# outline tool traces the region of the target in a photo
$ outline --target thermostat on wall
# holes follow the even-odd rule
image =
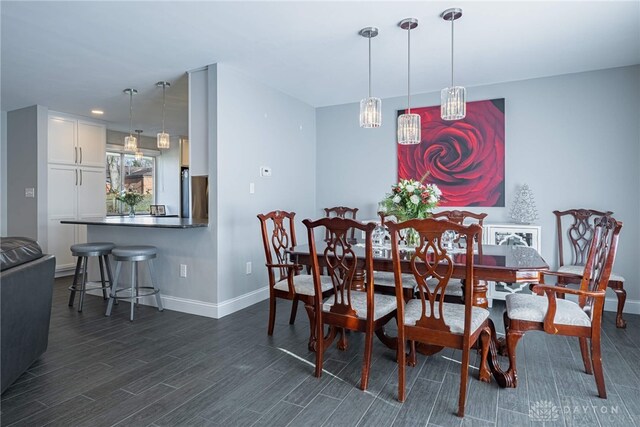
[[[267,166],[264,166],[260,167],[260,176],[266,177],[270,177],[272,172],[271,168]]]

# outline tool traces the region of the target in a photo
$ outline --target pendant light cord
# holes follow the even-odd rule
[[[369,80],[368,83],[368,98],[371,98],[371,35],[369,35],[368,39],[369,59],[369,64],[368,75]]]
[[[130,137],[132,137],[132,132],[133,128],[132,123],[132,106],[133,90],[130,90],[130,128]]]
[[[454,86],[454,30],[455,12],[452,12],[451,15],[451,88],[455,87]]]
[[[410,37],[411,25],[410,23],[407,32],[408,30],[408,82],[407,86],[408,90],[408,101],[407,114],[411,114],[410,105],[410,63],[411,65],[410,58],[410,51],[411,53],[410,46]]]
[[[163,100],[162,119],[162,132],[164,135],[165,131],[165,100],[166,84],[167,83],[163,82]]]

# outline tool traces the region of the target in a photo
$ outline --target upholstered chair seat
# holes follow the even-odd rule
[[[506,308],[507,314],[510,319],[521,320],[536,322],[543,322],[548,309],[548,298],[543,296],[524,294],[512,294],[506,296]],[[564,299],[557,298],[556,301],[557,307],[554,319],[555,324],[591,327],[591,320],[588,314],[577,303]]]
[[[314,288],[313,275],[300,274],[292,277],[295,291],[298,294],[312,296],[315,294]],[[321,276],[321,287],[323,292],[332,289],[332,282],[330,276]],[[274,284],[274,289],[280,290],[285,292],[289,292],[288,281],[286,277]]]
[[[566,265],[559,267],[557,271],[561,273],[565,273],[578,275],[582,275],[584,270],[584,265]],[[623,282],[625,281],[624,277],[616,274],[612,272],[610,276],[610,281],[614,281]]]
[[[381,318],[396,310],[396,296],[388,295],[374,293],[374,321]],[[352,291],[350,295],[351,297],[351,306],[356,312],[357,317],[361,319],[367,319],[367,296],[366,292]],[[334,297],[329,297],[327,301],[324,302],[323,306],[324,312],[329,312],[333,305]]]
[[[445,324],[450,328],[450,332],[454,334],[460,335],[464,334],[464,326],[465,304],[460,304],[450,303],[444,302],[443,310],[444,320]],[[408,302],[405,307],[405,314],[404,325],[414,326],[422,315],[422,302],[418,299],[413,299]],[[471,312],[472,319],[471,322],[471,334],[475,333],[484,323],[489,316],[489,311],[483,308],[473,306]],[[431,316],[430,306],[426,304],[426,316]],[[439,302],[435,302],[434,307],[437,314],[439,311]]]

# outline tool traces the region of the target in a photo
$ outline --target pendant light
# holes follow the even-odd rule
[[[441,118],[444,120],[459,120],[464,118],[466,114],[466,89],[461,86],[454,86],[453,78],[454,72],[454,21],[458,19],[462,16],[462,9],[458,8],[452,8],[444,11],[441,16],[445,20],[451,22],[451,86],[447,88],[442,89],[441,94]]]
[[[163,91],[162,121],[162,132],[157,134],[157,149],[170,149],[170,135],[165,132],[165,98],[166,88],[170,86],[170,82],[161,81],[156,83],[156,87],[162,87]]]
[[[139,161],[143,160],[144,155],[140,149],[139,144],[138,146],[134,156],[135,160]],[[140,143],[142,142],[141,139],[141,134],[143,131],[144,130],[135,130],[136,134],[137,132],[137,138]]]
[[[408,79],[407,83],[408,93],[408,97],[407,112],[398,117],[398,127],[397,132],[398,144],[407,145],[419,144],[421,140],[421,122],[419,114],[411,114],[410,105],[410,31],[418,26],[418,20],[414,18],[408,18],[401,21],[399,25],[402,29],[407,30],[408,38]]]
[[[382,117],[381,112],[381,99],[376,97],[371,97],[371,38],[378,36],[378,28],[374,27],[367,27],[360,30],[359,35],[368,39],[368,50],[369,54],[368,73],[368,97],[360,101],[360,127],[365,128],[377,128],[381,126],[381,121]]]
[[[133,126],[132,127],[133,110],[132,103],[133,95],[135,95],[139,92],[135,89],[127,88],[123,92],[129,95],[130,99],[130,113],[129,111],[130,119],[129,136],[124,138],[124,151],[129,152],[137,152],[137,139],[133,136],[132,132]]]

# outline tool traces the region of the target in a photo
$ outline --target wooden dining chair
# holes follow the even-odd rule
[[[480,338],[481,344],[481,357],[480,380],[488,381],[490,375],[486,364],[491,335],[491,330],[488,309],[473,306],[472,292],[464,292],[464,305],[444,301],[445,291],[454,271],[454,255],[448,253],[442,241],[443,234],[452,231],[466,238],[470,243],[481,234],[481,227],[476,224],[465,226],[451,221],[431,219],[415,219],[400,223],[387,222],[391,235],[393,267],[396,280],[396,288],[398,331],[397,343],[398,355],[398,398],[402,403],[405,399],[405,391],[406,341],[410,342],[409,363],[414,366],[416,362],[416,341],[428,345],[435,352],[445,347],[462,350],[461,376],[457,414],[460,418],[464,416],[470,353],[472,347]],[[414,253],[410,255],[409,266],[403,271],[412,273],[418,285],[419,298],[408,301],[405,305],[402,296],[402,261],[405,257],[400,254],[399,245],[400,233],[407,228],[413,228],[419,233],[420,242]],[[455,254],[459,261],[464,260],[465,282],[469,288],[474,279],[474,252],[473,245],[467,245],[464,254]],[[438,283],[433,289],[426,283],[429,278],[435,279]]]
[[[549,272],[544,274],[564,279],[580,280],[580,289],[572,289],[550,284],[541,284],[533,286],[534,295],[522,294],[506,295],[506,310],[504,314],[506,345],[510,365],[508,370],[496,378],[502,387],[513,387],[517,386],[516,348],[517,344],[526,331],[534,330],[543,331],[550,334],[578,337],[586,374],[594,374],[599,397],[606,398],[606,392],[601,359],[601,321],[606,289],[616,255],[618,239],[622,224],[606,214],[595,221],[593,233],[588,249],[583,270],[579,276],[561,272]],[[563,299],[558,296],[567,294],[578,296],[578,303]],[[590,358],[588,344],[590,340]]]
[[[365,224],[350,219],[338,218],[324,218],[314,221],[307,219],[303,221],[308,231],[312,270],[316,292],[313,304],[306,308],[315,315],[316,337],[316,353],[315,376],[320,377],[322,373],[324,350],[328,348],[339,332],[338,348],[344,350],[347,345],[344,329],[365,332],[365,346],[360,385],[361,390],[367,390],[374,334],[381,331],[388,322],[396,316],[396,296],[375,293],[372,285],[373,267],[372,233],[376,226],[374,222]],[[325,266],[332,281],[333,295],[326,302],[319,296],[322,285],[321,266]],[[364,255],[358,256],[355,246],[347,236],[354,230],[365,233]],[[358,269],[364,269],[365,291],[356,291],[351,288]],[[315,242],[315,231],[324,228],[329,235],[329,239],[319,244]],[[324,333],[325,325],[329,326],[327,335]]]
[[[556,218],[559,260],[558,272],[580,275],[584,269],[591,239],[594,233],[594,222],[604,216],[613,216],[613,211],[601,211],[590,209],[570,209],[563,211],[553,211]],[[626,322],[623,318],[623,311],[626,300],[626,292],[624,288],[625,278],[612,272],[607,286],[616,293],[618,302],[617,307],[616,324],[617,328],[626,328]],[[580,284],[580,278],[558,277],[558,285],[563,286],[570,284]],[[562,242],[566,242],[570,252],[569,258],[565,259],[565,247]]]
[[[354,208],[343,206],[334,206],[336,207],[324,208],[325,213],[325,217],[329,218],[333,217],[344,218],[349,218],[353,220],[356,220],[358,208]],[[351,231],[350,239],[355,242],[355,230]],[[328,230],[324,240],[329,240],[329,235]]]
[[[294,324],[299,300],[306,304],[313,304],[315,291],[312,274],[300,274],[302,266],[290,262],[286,250],[296,245],[295,225],[294,223],[295,213],[277,210],[264,214],[257,215],[260,221],[262,237],[265,253],[269,282],[269,292],[270,300],[269,309],[268,332],[269,337],[273,334],[276,312],[276,299],[279,298],[293,301],[289,323]],[[331,279],[326,276],[320,276],[320,287],[322,296],[327,297],[332,291]],[[311,347],[313,340],[313,324],[314,318],[310,317],[311,331],[309,343]]]
[[[432,218],[439,219],[443,219],[463,225],[477,224],[482,228],[484,219],[489,215],[485,213],[474,213],[469,211],[453,210],[447,210],[432,214]],[[463,292],[465,288],[462,279],[452,278],[449,282],[444,294],[446,302],[463,302]],[[459,235],[455,237],[454,243],[458,248],[462,248],[466,243],[463,236]],[[482,250],[482,233],[480,233],[474,241],[477,245],[480,253]],[[438,282],[435,280],[428,280],[428,285],[434,289]],[[481,285],[487,286],[484,281]]]

